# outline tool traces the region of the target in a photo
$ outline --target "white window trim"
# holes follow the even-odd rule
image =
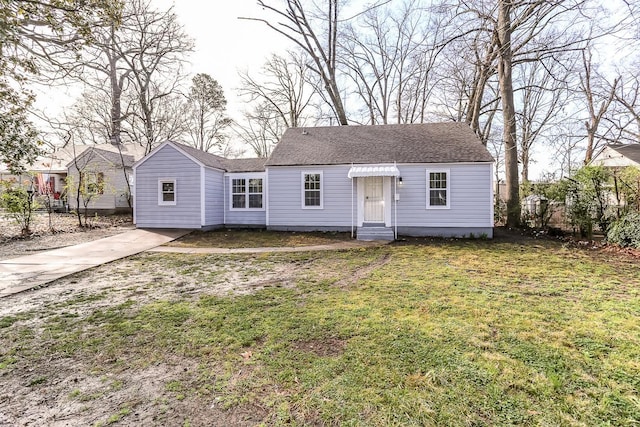
[[[262,173],[256,174],[228,174],[229,180],[228,179],[229,197],[229,211],[266,211],[266,174]],[[233,208],[233,179],[245,179],[245,208]],[[249,193],[249,179],[262,179],[262,193]],[[249,207],[249,194],[262,194],[262,208],[253,208]]]
[[[301,209],[323,209],[324,207],[323,202],[324,198],[323,196],[324,192],[324,188],[323,171],[318,171],[311,170],[309,171],[301,171]],[[320,175],[320,206],[305,206],[305,175],[312,175],[316,174]]]
[[[175,206],[177,203],[177,183],[175,178],[158,178],[158,206]],[[167,183],[172,181],[174,192],[174,201],[163,201],[163,197],[162,186],[163,183]]]
[[[426,169],[426,209],[450,209],[451,193],[451,182],[450,169],[446,168],[439,168],[435,169]],[[430,205],[430,173],[446,173],[446,205],[433,205],[435,206]]]

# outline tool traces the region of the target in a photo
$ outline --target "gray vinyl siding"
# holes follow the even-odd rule
[[[205,168],[205,226],[220,226],[224,224],[224,209],[223,202],[224,195],[222,186],[224,177],[223,172],[221,171]]]
[[[87,206],[88,209],[101,209],[110,210],[119,207],[128,207],[126,196],[128,189],[122,168],[117,168],[102,158],[96,155],[95,158],[87,162],[86,166],[82,168],[84,172],[99,173],[103,173],[103,194],[96,194],[91,197]],[[69,165],[67,178],[68,182],[73,183],[70,187],[71,192],[68,195],[68,204],[71,209],[76,209],[76,186],[78,182],[78,170],[74,164]],[[81,198],[80,205],[80,209],[85,208]],[[127,167],[127,173],[131,173],[131,169]]]
[[[427,229],[431,228],[442,234],[449,229],[454,235],[463,235],[465,229],[474,230],[486,230],[493,227],[492,208],[492,181],[491,164],[485,163],[476,164],[411,164],[397,165],[404,182],[396,188],[400,198],[396,206],[391,206],[391,224],[395,225],[395,211],[398,216],[398,227],[420,234],[430,235]],[[351,226],[352,217],[351,206],[357,206],[357,185],[354,185],[353,199],[351,181],[347,176],[350,165],[338,166],[280,167],[268,167],[268,195],[269,227],[275,228],[308,229],[343,229]],[[448,209],[427,209],[427,169],[448,169],[450,173],[448,195],[450,205]],[[303,171],[323,171],[323,209],[302,209],[302,175]],[[391,200],[394,200],[394,186],[392,181],[391,186]],[[354,223],[357,222],[357,213],[354,209]]]
[[[245,177],[255,176],[263,178],[263,205],[264,209],[260,210],[256,209],[247,209],[241,210],[235,209],[231,209],[231,194],[230,183],[234,176],[234,174],[225,175],[225,204],[225,224],[231,226],[237,225],[260,226],[266,226],[267,184],[266,174],[262,173],[253,174],[249,173],[243,173],[235,176],[247,176]]]
[[[493,227],[492,206],[492,166],[486,162],[476,164],[436,164],[402,165],[398,166],[404,182],[397,187],[400,200],[397,203],[398,227],[424,227],[445,228],[450,227],[461,228]],[[427,209],[427,169],[449,169],[449,185],[448,194],[450,205],[449,209]]]
[[[201,174],[199,165],[172,147],[167,145],[155,153],[137,167],[135,183],[136,189],[136,225],[141,228],[201,228],[200,182]],[[160,179],[176,179],[176,205],[158,205],[158,183]]]
[[[267,168],[268,186],[268,209],[269,227],[306,227],[310,229],[325,229],[351,227],[352,182],[347,176],[350,166],[346,165],[338,166],[272,167]],[[322,209],[303,209],[302,201],[303,172],[319,172],[322,171],[322,189],[323,205]],[[353,204],[357,200],[354,188]]]

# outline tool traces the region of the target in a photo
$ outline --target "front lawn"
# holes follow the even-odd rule
[[[67,408],[64,420],[123,425],[345,425],[488,426],[503,425],[635,426],[640,425],[640,267],[632,259],[567,247],[552,241],[447,241],[441,240],[337,252],[274,254],[243,256],[143,254],[51,286],[70,286],[113,276],[113,287],[97,292],[70,293],[41,307],[0,317],[0,381],[10,386],[0,393],[0,415],[23,422],[16,414],[56,402]],[[51,400],[35,398],[44,394]]]

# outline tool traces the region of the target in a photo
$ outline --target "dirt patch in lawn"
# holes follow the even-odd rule
[[[47,214],[40,212],[34,214],[32,227],[33,233],[28,236],[21,236],[19,227],[15,223],[0,214],[0,260],[11,258],[83,243],[101,238],[108,237],[132,229],[131,216],[117,215],[101,217],[93,217],[90,222],[92,227],[85,229],[78,228],[77,218],[70,214],[52,214],[51,227],[49,227],[49,219]]]
[[[300,341],[294,343],[293,348],[300,351],[311,353],[321,357],[330,357],[342,355],[346,346],[346,341],[341,339],[333,338],[328,338],[326,339],[319,339]]]
[[[197,376],[198,367],[190,360],[176,359],[164,362],[152,363],[145,367],[123,365],[121,370],[98,374],[100,367],[87,365],[68,359],[54,361],[55,370],[46,366],[20,367],[8,378],[3,378],[3,390],[0,394],[0,425],[37,425],[58,426],[81,425],[92,426],[117,425],[236,426],[257,424],[265,417],[265,410],[254,405],[241,404],[229,409],[224,408],[215,394],[186,396],[186,389],[191,377]]]
[[[195,231],[167,245],[181,247],[255,248],[262,247],[292,247],[322,245],[351,240],[350,233],[326,232],[280,232],[261,229],[222,229],[205,232]]]
[[[299,281],[317,274],[314,268],[315,262],[325,262],[321,254],[239,256],[167,254],[143,253],[58,280],[43,288],[0,299],[0,328],[9,328],[42,341],[42,350],[34,347],[31,360],[12,357],[9,341],[0,340],[0,425],[166,425],[239,426],[259,424],[267,415],[267,411],[253,402],[222,402],[216,393],[215,379],[208,390],[194,390],[190,383],[201,375],[202,366],[189,359],[150,354],[147,366],[140,366],[139,362],[112,358],[107,341],[104,345],[104,352],[80,354],[72,358],[64,357],[64,351],[52,350],[49,346],[59,346],[54,325],[67,319],[71,325],[101,316],[122,316],[122,322],[126,322],[129,315],[151,304],[164,301],[197,302],[204,296],[243,296],[270,287],[294,287]],[[300,347],[318,354],[334,354],[345,346],[336,340],[324,342],[305,342]],[[73,345],[93,346],[82,334]],[[89,322],[101,331],[107,326]],[[327,270],[323,275],[338,274]],[[234,373],[228,383],[233,383]]]

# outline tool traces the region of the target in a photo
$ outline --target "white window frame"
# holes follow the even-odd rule
[[[266,211],[266,193],[265,189],[266,181],[266,174],[262,173],[258,174],[228,174],[229,180],[228,184],[229,192],[229,211]],[[233,192],[233,181],[238,179],[242,179],[245,180],[245,190],[244,194],[245,198],[245,208],[237,208],[233,207],[233,196],[239,194]],[[249,188],[249,179],[258,179],[262,180],[262,193],[250,193]],[[250,203],[250,195],[255,194],[262,194],[262,207],[256,208],[249,207]]]
[[[158,206],[173,206],[177,204],[177,182],[175,178],[159,178],[158,181]],[[174,201],[164,201],[163,198],[163,188],[162,190],[163,183],[173,183],[173,187]]]
[[[450,209],[451,193],[451,188],[450,184],[451,180],[450,173],[450,169],[444,168],[440,168],[436,169],[426,169],[426,209]],[[431,191],[430,182],[431,184],[430,175],[432,173],[446,173],[446,186],[444,190],[446,191],[446,205],[431,205],[431,199],[430,195]]]
[[[315,171],[312,170],[308,171],[301,171],[301,209],[323,209],[323,202],[324,198],[323,196],[324,192],[324,188],[323,171]],[[320,183],[320,206],[306,206],[305,203],[305,175],[319,175]]]

